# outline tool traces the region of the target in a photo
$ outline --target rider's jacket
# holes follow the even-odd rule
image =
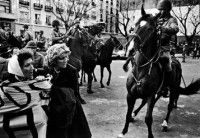
[[[160,43],[161,49],[165,51],[169,51],[170,49],[170,41],[171,41],[173,36],[177,34],[179,30],[177,19],[169,14],[170,15],[163,17],[165,18],[158,18],[157,21],[158,23],[161,27],[161,34]]]

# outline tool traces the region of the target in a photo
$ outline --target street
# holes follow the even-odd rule
[[[124,126],[125,122],[125,118],[127,110],[126,97],[127,92],[126,89],[126,79],[129,73],[125,73],[122,69],[122,66],[125,61],[121,60],[114,60],[111,66],[112,73],[111,82],[110,86],[106,86],[107,76],[108,78],[108,73],[106,69],[104,71],[104,80],[105,88],[100,88],[100,68],[98,65],[95,72],[98,82],[93,82],[92,87],[95,94],[86,94],[86,83],[80,87],[82,96],[86,100],[87,104],[83,105],[84,110],[88,120],[91,131],[93,136],[92,138],[116,138],[118,134],[120,134]],[[200,100],[200,95],[196,94],[191,96],[180,96],[178,103],[178,108],[174,110],[171,114],[169,121],[169,132],[161,132],[161,125],[166,115],[167,108],[168,102],[168,98],[163,98],[159,99],[154,108],[153,117],[153,127],[152,125],[153,133],[155,138],[195,138],[200,137]],[[144,120],[146,112],[146,105],[138,114],[134,123],[130,123],[128,132],[125,136],[125,138],[147,138],[147,127]],[[179,60],[182,64],[183,76],[187,85],[194,79],[200,78],[200,60],[194,60],[190,59],[186,59],[186,63],[182,63],[182,59]],[[140,104],[141,100],[139,99],[135,105],[135,109]],[[182,82],[181,86],[184,87],[183,82]]]

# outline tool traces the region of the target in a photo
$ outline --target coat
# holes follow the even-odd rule
[[[54,73],[53,75],[52,84],[52,88],[50,94],[51,102],[50,100],[49,107],[49,117],[47,131],[47,138],[91,138],[91,133],[82,107],[75,94],[78,90],[78,83],[77,70],[72,67],[68,65],[66,68],[61,70],[58,74]]]
[[[175,35],[178,33],[179,29],[177,19],[169,14],[169,15],[163,18],[158,18],[158,23],[161,23],[161,38],[160,42],[161,46],[161,49],[165,51],[170,51],[170,42],[174,36]],[[159,16],[158,14],[157,16]]]

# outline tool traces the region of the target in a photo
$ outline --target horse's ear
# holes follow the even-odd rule
[[[142,16],[146,15],[146,13],[144,9],[144,4],[142,4],[141,10],[141,14]]]

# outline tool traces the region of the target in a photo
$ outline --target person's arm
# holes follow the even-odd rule
[[[29,35],[28,32],[25,32],[24,37],[23,39],[22,37],[22,41],[25,41],[29,39]]]
[[[162,27],[162,32],[165,33],[172,35],[176,35],[174,34],[178,33],[179,29],[177,20],[176,19],[172,17],[173,18],[170,18],[167,26]]]
[[[63,36],[57,37],[54,32],[51,34],[52,41],[58,41],[63,39],[65,37]]]

